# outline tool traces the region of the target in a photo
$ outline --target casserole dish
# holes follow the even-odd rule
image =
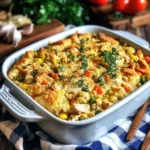
[[[37,103],[29,96],[24,92],[7,77],[7,73],[9,69],[12,65],[18,59],[27,51],[32,49],[37,50],[41,47],[43,47],[47,45],[49,41],[54,42],[61,40],[73,34],[78,31],[79,33],[96,32],[103,32],[110,36],[111,36],[129,44],[136,48],[140,48],[145,55],[150,55],[149,49],[147,48],[148,44],[144,42],[144,46],[142,46],[142,39],[141,39],[129,34],[128,33],[129,37],[126,38],[116,32],[102,27],[96,26],[84,26],[78,27],[58,34],[35,43],[19,51],[14,53],[5,60],[2,67],[2,73],[6,83],[2,87],[0,94],[0,98],[2,102],[14,116],[23,121],[33,122],[37,122],[40,127],[45,131],[50,134],[53,138],[62,143],[71,144],[84,144],[94,140],[103,135],[115,126],[119,120],[125,118],[140,107],[147,99],[149,97],[150,87],[150,81],[147,82],[131,94],[116,104],[112,106],[103,112],[93,117],[86,120],[73,122],[62,120],[58,118],[46,110],[41,106]],[[15,96],[19,101],[14,98],[9,91],[10,90]],[[127,38],[135,38],[135,41],[130,40]]]

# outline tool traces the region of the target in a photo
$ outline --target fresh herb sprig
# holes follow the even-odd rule
[[[86,56],[84,55],[82,56],[81,57],[82,62],[81,69],[83,69],[85,71],[87,69],[88,65],[88,60]]]
[[[106,85],[105,84],[104,80],[103,79],[103,75],[105,74],[103,74],[99,76],[97,80],[97,84],[98,83],[102,86]]]
[[[12,3],[14,4],[14,8],[13,9],[14,13],[22,14],[27,16],[31,18],[34,23],[35,24],[39,24],[43,23],[50,22],[50,18],[56,18],[66,24],[70,24],[81,25],[86,23],[90,21],[89,14],[89,8],[86,4],[79,0],[18,0],[13,0]]]
[[[106,63],[107,61],[108,65],[107,70],[108,75],[112,76],[112,77],[116,78],[117,76],[116,72],[118,69],[116,62],[117,58],[119,54],[116,49],[117,48],[112,48],[112,52],[110,52],[106,50],[105,49],[102,53],[102,56]]]

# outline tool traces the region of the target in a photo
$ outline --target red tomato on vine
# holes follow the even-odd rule
[[[114,4],[113,5],[114,10],[117,11],[127,14],[135,14],[142,11],[146,8],[148,2],[146,1],[148,0],[115,0]]]

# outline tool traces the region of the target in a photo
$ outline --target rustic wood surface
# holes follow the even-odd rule
[[[0,40],[0,59],[12,53],[17,50],[26,46],[34,42],[47,37],[63,31],[64,31],[64,24],[57,20],[57,19],[53,19],[52,18],[51,23],[48,23],[37,25],[34,27],[33,33],[27,36],[23,36],[22,40],[21,41],[17,47],[15,47],[11,44],[8,44]]]

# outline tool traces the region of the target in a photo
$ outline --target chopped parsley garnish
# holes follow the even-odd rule
[[[82,91],[89,92],[88,86],[86,85],[84,85],[82,89]]]
[[[69,59],[73,61],[75,61],[75,59],[74,55],[70,53],[68,56]]]
[[[119,54],[116,49],[117,48],[112,48],[112,52],[106,51],[105,49],[102,53],[102,56],[105,61],[106,62],[107,62],[109,66],[107,67],[107,71],[108,75],[112,76],[113,77],[117,77],[116,72],[118,69],[116,62],[117,58],[117,57]]]
[[[17,81],[21,82],[25,79],[20,75],[19,75],[16,77]]]
[[[145,78],[143,77],[140,78],[140,83],[143,84],[146,82]]]
[[[81,39],[80,42],[83,43],[86,41],[83,39]]]
[[[33,77],[37,75],[39,71],[38,69],[36,70],[34,70],[30,73]]]
[[[106,85],[105,84],[104,80],[103,79],[103,74],[99,76],[97,80],[97,84],[98,83],[102,86]]]
[[[96,103],[96,98],[95,97],[91,97],[89,101],[90,104],[92,104]]]
[[[81,57],[82,61],[81,69],[86,70],[88,66],[88,60],[86,56],[84,55]]]
[[[81,53],[85,52],[85,48],[84,45],[81,45],[80,52],[83,52]]]
[[[116,72],[118,70],[118,66],[117,68],[116,64],[111,64],[107,69],[107,71],[108,75],[109,75],[115,78],[117,77]]]
[[[84,80],[79,80],[77,83],[78,86],[81,87],[83,86],[84,82]]]
[[[59,76],[59,79],[62,80],[66,77],[64,76]]]
[[[59,68],[61,72],[65,72],[66,68],[65,70],[65,66],[61,65],[63,66],[58,66],[58,68]]]

